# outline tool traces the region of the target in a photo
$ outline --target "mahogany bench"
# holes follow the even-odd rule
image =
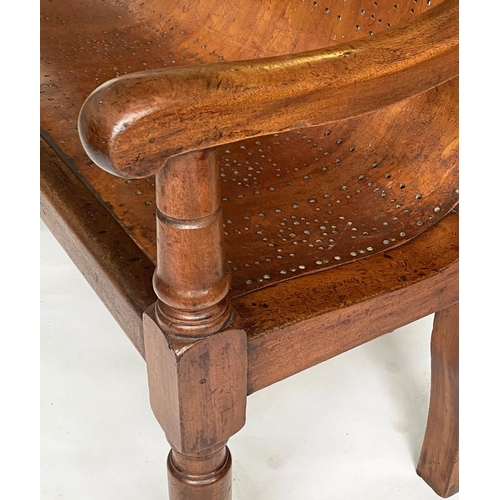
[[[429,416],[418,472],[441,497],[458,492],[458,4],[457,0],[328,1],[256,2],[137,0],[41,0],[41,165],[42,217],[147,362],[151,407],[172,448],[168,461],[169,493],[172,500],[229,500],[231,496],[231,456],[225,443],[244,425],[247,395],[422,317],[436,312],[432,337],[432,383]]]

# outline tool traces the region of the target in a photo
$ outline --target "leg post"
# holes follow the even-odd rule
[[[458,491],[458,446],[459,438],[458,393],[459,369],[458,312],[458,303],[436,313],[434,321],[431,344],[431,396],[427,426],[419,462],[417,472],[434,490],[438,494],[443,497],[449,497]]]
[[[230,327],[211,336],[188,340],[165,332],[156,324],[153,306],[145,313],[144,320],[145,346],[151,407],[172,448],[167,463],[170,500],[231,500],[231,457],[225,442],[245,424],[247,372],[246,355],[246,333],[237,327],[237,318]]]
[[[230,499],[232,483],[231,470],[231,456],[228,448],[224,445],[212,455],[203,458],[191,457],[180,453],[172,449],[167,460],[169,487],[169,495],[171,500],[209,500]]]
[[[223,252],[219,176],[215,150],[207,150],[171,158],[156,177],[158,259],[153,282],[158,301],[144,313],[144,339],[151,407],[172,448],[167,461],[170,500],[231,500],[231,456],[225,443],[245,424],[247,381],[247,338],[226,297],[231,283]]]

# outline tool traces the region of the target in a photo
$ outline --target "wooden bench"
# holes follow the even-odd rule
[[[226,443],[244,424],[247,395],[436,311],[432,341],[432,389],[428,426],[417,472],[443,497],[458,492],[458,1],[452,0],[426,2],[422,0],[252,2],[196,1],[185,3],[162,1],[42,0],[41,181],[42,217],[147,362],[151,406],[172,448],[168,461],[170,499],[227,500],[231,497],[231,458]]]

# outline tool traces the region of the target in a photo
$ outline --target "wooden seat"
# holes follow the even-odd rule
[[[458,427],[456,386],[443,385],[445,379],[457,382],[458,220],[457,113],[458,96],[457,1],[341,2],[199,2],[74,0],[41,2],[42,217],[147,361],[152,408],[173,449],[169,459],[169,486],[171,499],[230,499],[230,456],[225,443],[244,424],[246,395],[437,310],[433,335],[433,378],[429,423],[418,471],[437,493],[445,497],[458,491],[457,465]]]

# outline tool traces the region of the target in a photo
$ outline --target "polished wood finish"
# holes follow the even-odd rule
[[[66,165],[55,151],[42,139],[40,160],[41,218],[52,232],[140,353],[144,356],[144,346],[142,322],[142,314],[156,299],[151,282],[154,270],[154,265],[110,214]]]
[[[458,200],[457,78],[426,92],[360,116],[337,123],[252,139],[216,148],[220,170],[225,251],[232,274],[230,298],[300,276],[347,263],[409,241],[437,222]],[[238,6],[238,16],[234,16],[234,3],[214,0],[178,5],[165,0],[115,2],[96,0],[42,2],[42,86],[41,114],[43,134],[54,144],[64,145],[63,156],[74,171],[112,214],[152,262],[156,262],[155,178],[121,180],[109,175],[89,161],[76,134],[77,113],[87,95],[105,80],[147,68],[151,70],[205,65],[213,61],[249,59],[300,52],[374,36],[432,10],[441,2],[434,0],[429,8],[425,2],[399,1],[396,6],[382,2],[371,5],[362,0],[337,3],[328,13],[300,0],[280,5],[269,0]],[[247,18],[255,19],[249,31]],[[355,227],[358,239],[351,239]],[[285,218],[290,223],[281,228]]]
[[[144,313],[145,358],[147,365],[151,406],[172,448],[168,461],[169,492],[171,500],[231,500],[231,461],[226,441],[244,425],[247,389],[247,336],[233,312],[227,297],[230,285],[230,276],[223,249],[223,230],[221,214],[220,178],[215,148],[171,158],[156,175],[157,261],[153,284],[158,299],[154,307]]]
[[[257,60],[143,72],[117,78],[101,86],[86,100],[79,117],[80,138],[90,158],[103,169],[124,177],[137,178],[150,176],[163,167],[165,159],[178,154],[278,132],[339,121],[375,110],[432,88],[458,75],[458,0],[447,0],[414,20],[369,38],[307,53]]]
[[[241,319],[243,329],[248,332],[248,394],[254,392],[329,358],[412,321],[453,304],[458,298],[457,286],[458,280],[458,215],[453,212],[421,236],[401,247],[320,273],[281,283],[273,287],[247,294],[232,301],[233,307]],[[110,259],[97,266],[99,253],[92,259],[79,260],[82,253],[66,238],[70,232],[66,229],[69,224],[78,225],[80,235],[90,234],[99,222],[95,236],[88,238],[87,244],[95,242],[95,253],[109,247],[110,256],[118,245],[124,253],[124,260],[148,262],[147,258],[124,231],[99,233],[101,225],[119,227],[114,219],[85,188],[53,151],[42,149],[42,158],[51,158],[41,164],[42,184],[48,183],[48,189],[42,189],[42,199],[48,193],[55,198],[53,205],[43,206],[42,217],[119,322],[127,318],[128,327],[121,325],[140,353],[144,358],[144,346],[141,308],[133,306],[130,297],[142,289],[144,309],[156,300],[152,285],[154,265],[138,266],[136,275],[121,273],[121,267]],[[52,169],[59,167],[57,175],[73,178],[70,190],[65,182],[60,185],[52,180]],[[122,309],[117,308],[116,298],[121,296],[123,288],[130,290],[129,300]],[[303,328],[310,332],[308,342],[314,342],[314,348],[302,349]],[[86,198],[87,207],[84,211],[79,201]],[[283,302],[291,305],[285,310],[282,306]],[[372,315],[366,316],[366,309],[372,310]],[[399,311],[401,302],[405,317]],[[129,280],[126,284],[119,280]]]
[[[366,115],[336,124],[265,137],[216,148],[220,172],[225,251],[232,275],[229,297],[233,298],[284,281],[345,264],[375,253],[384,252],[422,234],[453,208],[458,199],[458,141],[457,78],[432,90]],[[122,181],[113,177],[113,183],[92,177],[88,166],[78,169],[141,248],[156,262],[155,193],[154,178]]]
[[[237,326],[237,321],[221,332],[200,338],[180,337],[171,332],[164,332],[158,324],[155,312],[153,308],[144,315],[145,344],[151,406],[156,417],[163,429],[172,448],[168,461],[169,492],[171,500],[231,500],[231,463],[229,451],[226,446],[226,441],[244,425],[246,404],[247,343],[246,332]]]
[[[182,456],[173,450],[169,454],[167,462],[169,479],[169,499],[174,500],[222,500],[231,499],[232,480],[231,471],[231,455],[228,448],[224,446],[211,456],[203,461]],[[196,469],[196,473],[191,472]]]
[[[178,4],[167,1],[42,1],[42,133],[46,140],[42,156],[42,215],[146,360],[152,408],[172,448],[167,463],[170,497],[174,500],[231,500],[231,457],[226,443],[245,423],[246,395],[437,310],[433,338],[433,394],[419,472],[441,496],[456,491],[455,420],[442,448],[434,443],[456,410],[452,331],[455,325],[458,296],[458,110],[458,1],[419,2],[376,2],[368,8],[359,0],[324,9],[315,4],[265,1],[237,6],[223,0],[209,0]],[[87,159],[76,129],[77,118],[83,146],[100,169]],[[107,174],[107,170],[129,179],[123,181]]]
[[[432,375],[430,404],[428,421],[423,445],[417,470],[418,474],[442,497],[448,497],[459,491],[459,485],[458,469],[459,463],[458,451],[459,447],[459,398],[458,389],[459,367],[459,342],[458,338],[459,318],[459,305],[457,303],[447,308],[439,311],[435,315],[431,344]]]
[[[452,304],[458,300],[458,215],[454,212],[439,224],[411,243],[383,254],[300,279],[296,285],[293,280],[271,288],[267,288],[234,300],[233,305],[240,315],[248,319],[243,326],[249,333],[249,393],[254,392],[307,368]],[[288,304],[284,310],[282,304]]]
[[[167,164],[156,176],[157,196],[157,231],[158,249],[157,266],[153,282],[158,299],[155,315],[162,328],[175,331],[184,335],[196,336],[219,331],[231,320],[231,311],[227,297],[230,286],[230,277],[222,245],[223,231],[221,213],[220,178],[215,150],[206,150],[170,159]]]

